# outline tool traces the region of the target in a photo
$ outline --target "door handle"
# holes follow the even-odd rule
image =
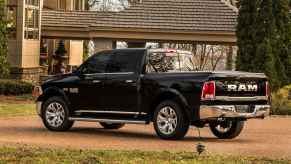
[[[102,81],[98,80],[94,80],[91,82],[96,83],[100,83]]]
[[[133,83],[133,80],[125,80],[126,83]]]

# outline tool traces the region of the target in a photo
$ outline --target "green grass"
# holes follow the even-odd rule
[[[35,104],[31,103],[16,104],[12,104],[0,103],[0,117],[5,117],[22,116],[35,115],[36,113],[35,108]]]
[[[195,153],[185,152],[178,153],[164,152],[155,152],[133,151],[114,151],[110,150],[106,151],[98,150],[82,150],[60,149],[48,149],[33,147],[2,147],[0,150],[0,163],[64,163],[104,163],[122,163],[143,164],[176,163],[194,164],[197,163],[208,164],[227,163],[231,164],[240,163],[246,164],[250,163],[259,163],[257,164],[266,163],[279,163],[286,164],[291,162],[291,161],[280,159],[282,160],[274,160],[265,158],[245,157],[224,156],[212,155],[202,155],[200,156]]]
[[[31,101],[35,100],[34,99],[31,94],[22,94],[24,95],[19,95],[15,96],[15,99],[18,100],[24,100],[29,101],[27,100]]]

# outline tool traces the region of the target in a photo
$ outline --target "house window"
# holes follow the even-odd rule
[[[83,10],[83,0],[74,0],[74,10]]]
[[[26,5],[39,6],[39,0],[26,0],[26,4],[25,2]]]
[[[39,0],[26,0],[25,15],[25,36],[24,34],[25,39],[39,39]]]
[[[16,24],[17,20],[16,22],[17,16],[17,6],[9,5],[7,7],[7,18],[8,22],[7,26],[9,34],[9,38],[14,39],[16,38],[16,29],[17,25]]]
[[[61,9],[66,10],[66,1],[64,0],[58,0],[58,9]]]

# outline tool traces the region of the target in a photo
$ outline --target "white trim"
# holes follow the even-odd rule
[[[128,112],[124,111],[126,112],[122,111],[103,111],[89,110],[78,110],[74,112],[77,113],[99,113],[114,114],[134,114],[132,115],[140,114],[145,115],[146,113],[141,112],[143,113],[135,112]]]
[[[69,117],[69,120],[74,121],[81,121],[96,122],[114,123],[120,123],[135,124],[145,124],[148,122],[144,121],[130,120],[123,120],[107,119],[103,119],[89,118],[85,118],[73,117]]]
[[[98,73],[86,74],[83,75],[118,75],[120,74],[121,75],[127,75],[134,74],[134,72],[117,72],[115,73]]]
[[[238,97],[222,96],[216,96],[214,100],[229,101],[251,101],[266,100],[267,102],[268,98],[267,96],[261,96],[245,97]]]

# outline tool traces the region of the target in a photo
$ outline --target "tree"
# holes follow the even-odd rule
[[[237,31],[238,43],[239,50],[237,60],[237,69],[240,70],[254,72],[264,72],[270,79],[273,89],[277,89],[288,82],[290,78],[290,53],[291,47],[290,32],[290,21],[288,5],[288,1],[284,0],[241,0],[239,5],[240,7]]]
[[[273,10],[276,28],[276,36],[274,42],[273,48],[276,55],[278,55],[276,62],[276,67],[280,69],[280,81],[281,79],[283,85],[285,85],[291,83],[291,20],[289,12],[289,2],[285,0],[277,0],[273,2]]]
[[[9,74],[9,65],[7,60],[8,50],[8,43],[7,45],[8,40],[7,27],[7,22],[5,12],[5,4],[6,6],[5,0],[0,0],[0,78],[3,78],[8,76]]]
[[[257,0],[241,0],[238,5],[240,6],[237,29],[236,33],[237,37],[237,44],[239,48],[238,51],[237,55],[236,66],[237,70],[248,71],[255,71],[254,65],[249,61],[253,61],[252,60],[256,54],[256,26],[258,14],[258,9],[259,1]]]
[[[282,84],[281,78],[280,77],[284,76],[284,71],[282,65],[283,64],[279,64],[280,60],[275,52],[275,48],[273,47],[275,42],[276,37],[276,26],[273,11],[273,0],[262,0],[259,7],[260,7],[257,21],[257,25],[256,30],[257,28],[256,37],[256,53],[254,58],[252,61],[255,69],[254,71],[264,72],[270,78],[271,84],[274,90],[278,89]]]

